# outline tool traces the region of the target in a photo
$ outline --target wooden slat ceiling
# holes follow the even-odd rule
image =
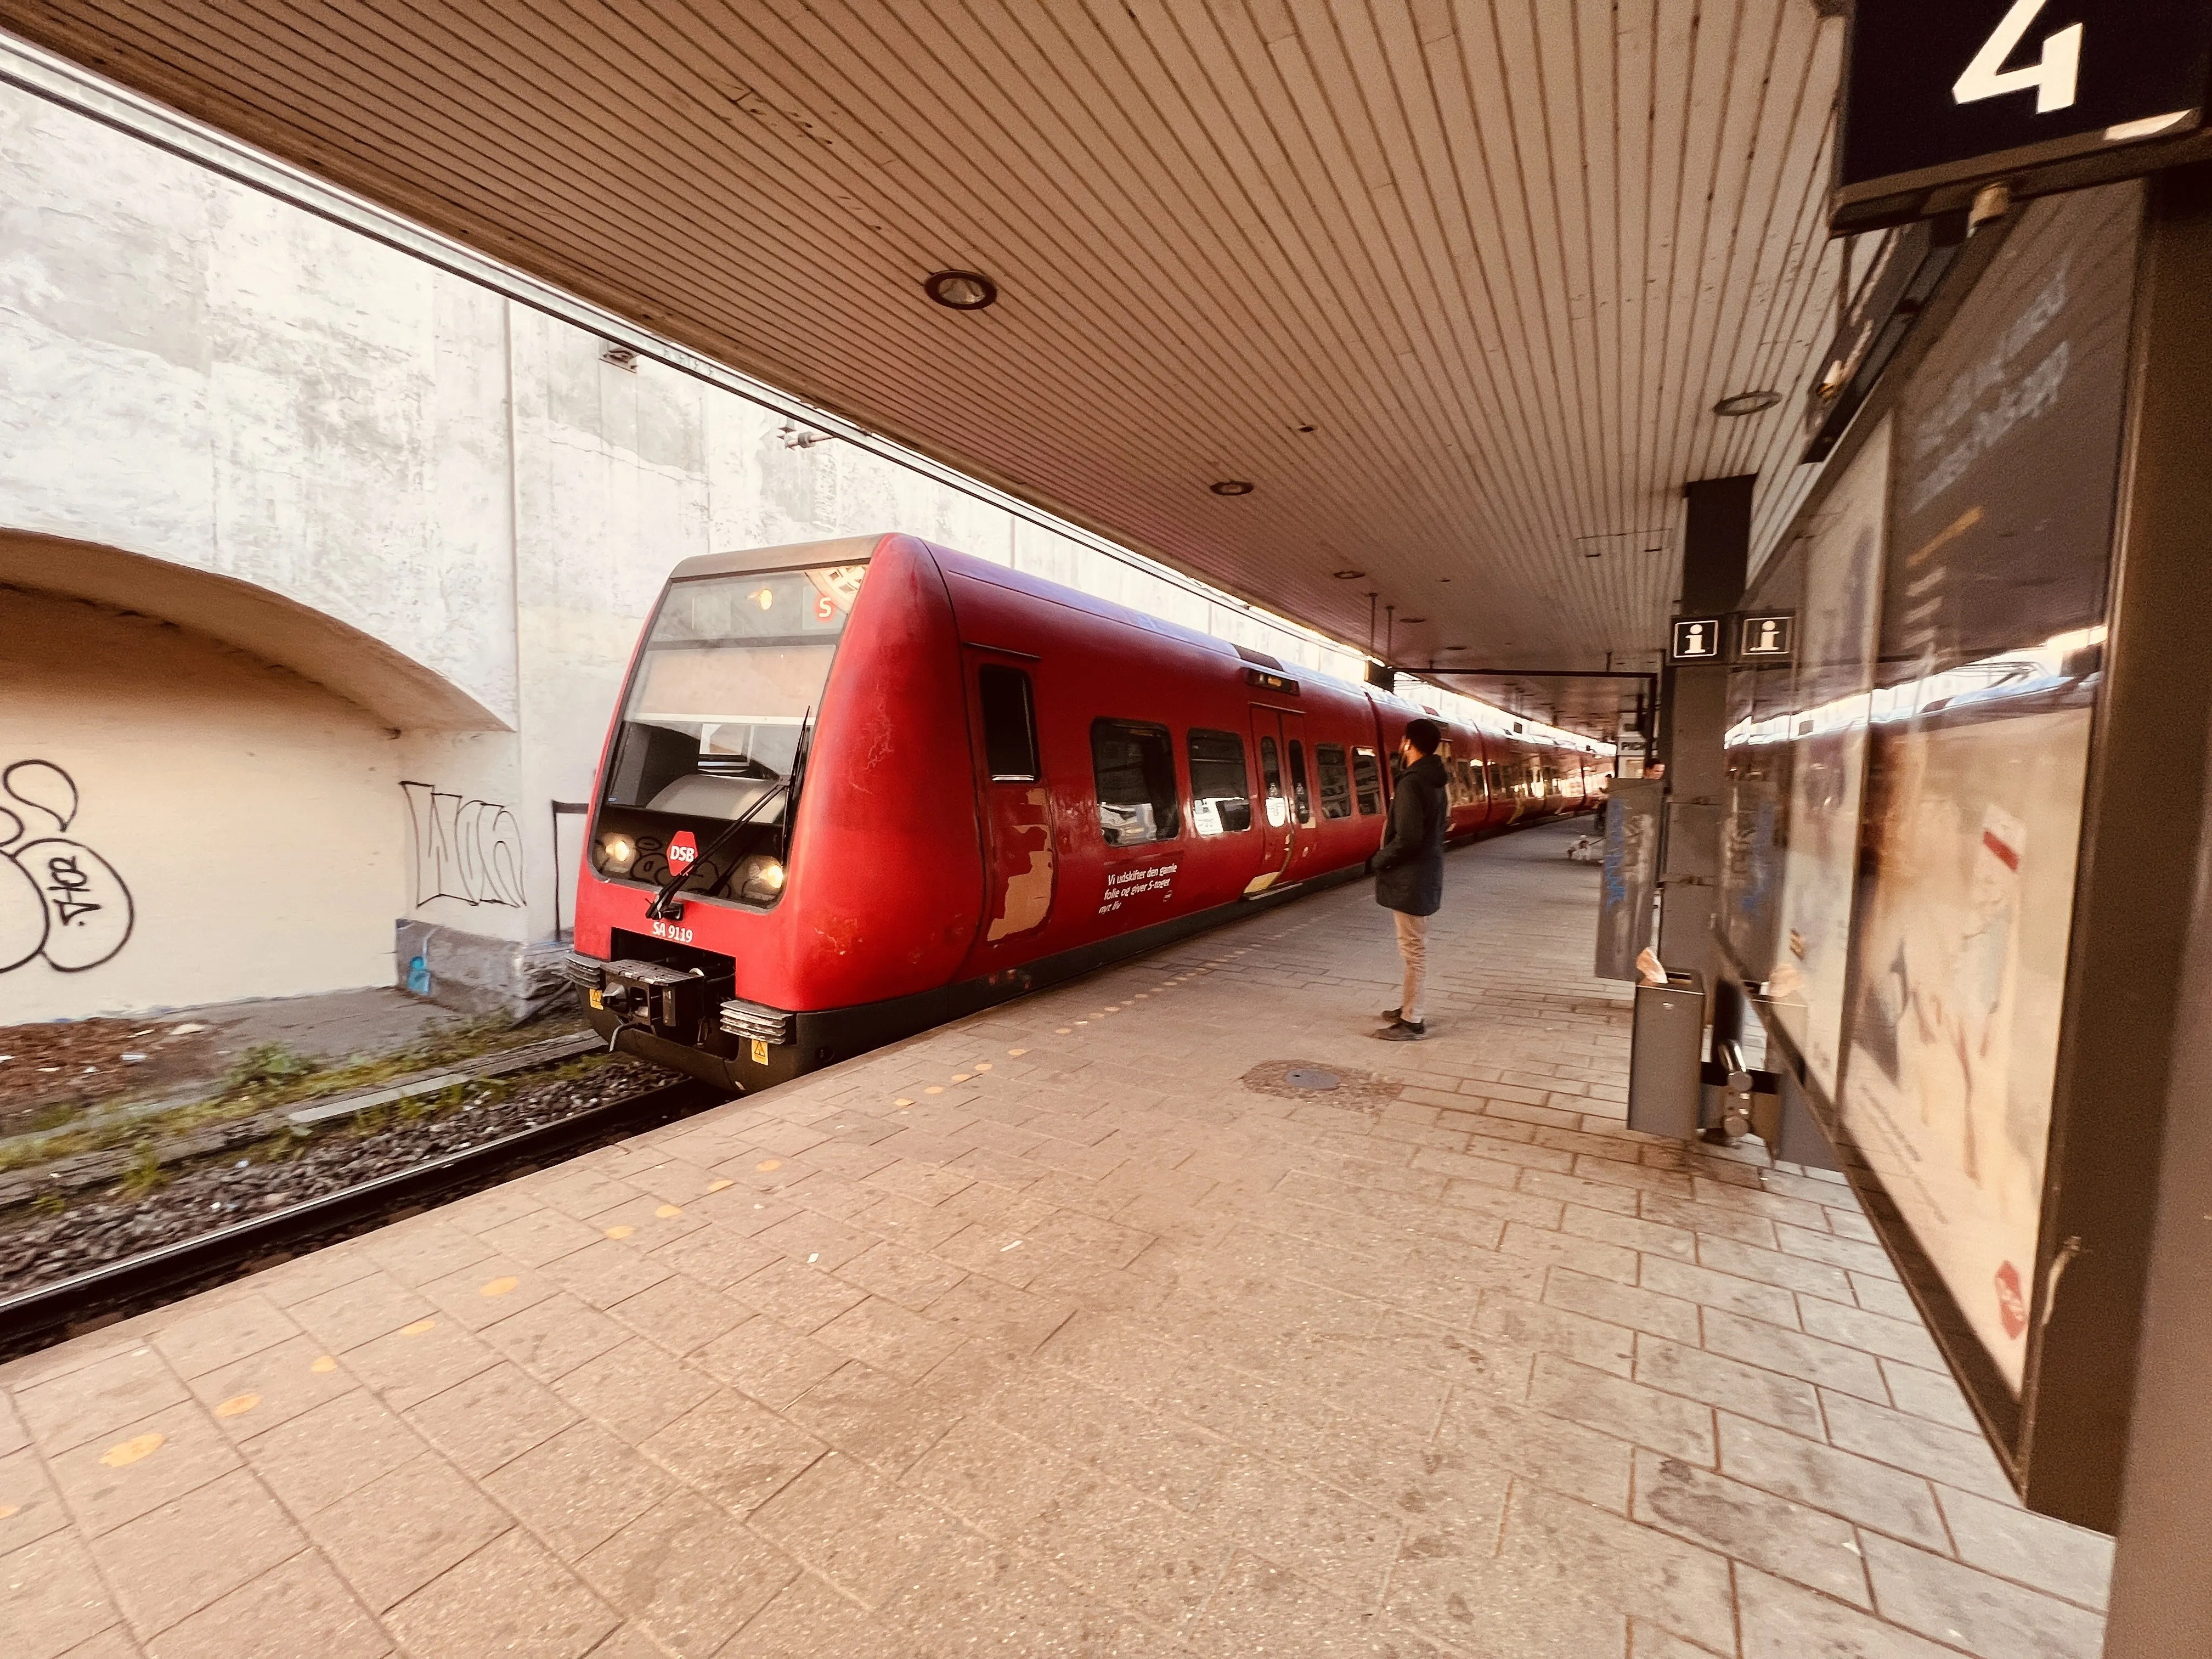
[[[1832,321],[1835,271],[1819,227],[1841,33],[1806,0],[0,0],[0,20],[26,36],[660,331],[1178,566],[1357,643],[1367,640],[1370,591],[1395,607],[1400,660],[1588,667],[1650,659],[1676,586],[1683,481],[1758,471],[1759,536],[1771,538],[1795,495],[1797,402]],[[995,307],[963,314],[930,305],[920,281],[940,268],[978,269],[1001,285]],[[1710,412],[1723,395],[1771,386],[1789,395],[1769,414],[1729,421]],[[1612,708],[1614,687],[1583,681],[1562,707]],[[1243,499],[1208,493],[1218,479],[1253,481]]]

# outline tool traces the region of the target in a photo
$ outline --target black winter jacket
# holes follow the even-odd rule
[[[1447,781],[1443,763],[1435,754],[1422,757],[1401,776],[1391,799],[1386,840],[1369,864],[1376,874],[1375,897],[1379,905],[1417,917],[1435,914],[1440,908],[1443,887],[1443,855],[1448,824]]]

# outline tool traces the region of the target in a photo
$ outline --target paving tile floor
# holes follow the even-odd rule
[[[1642,1139],[1625,1129],[1626,988],[1588,978],[1596,873],[1562,857],[1572,828],[1543,828],[1454,854],[1433,940],[1434,1036],[1418,1047],[1371,1042],[1372,1012],[1395,1000],[1391,934],[1364,886],[1325,894],[0,1367],[0,1651],[15,1659],[719,1655],[720,1659],[1169,1655],[1542,1659],[2085,1659],[2099,1650],[2108,1543],[2020,1509],[1844,1187],[1758,1158]],[[1304,1093],[1282,1079],[1292,1061],[1336,1072],[1338,1090]]]

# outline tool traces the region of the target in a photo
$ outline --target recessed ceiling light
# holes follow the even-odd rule
[[[1713,413],[1724,417],[1741,417],[1762,412],[1783,402],[1784,394],[1778,390],[1765,389],[1737,393],[1723,398],[1713,405]]]
[[[998,287],[990,278],[975,271],[954,270],[934,272],[923,279],[923,289],[932,301],[948,308],[968,311],[985,309],[998,299]]]
[[[1314,424],[1309,423],[1303,423],[1295,427],[1294,430],[1300,434],[1313,434],[1317,428]]]
[[[1411,625],[1425,623],[1428,619],[1424,617],[1407,617],[1398,619],[1401,623]]]
[[[1253,493],[1255,486],[1249,481],[1237,480],[1224,480],[1215,483],[1209,486],[1212,493],[1224,496],[1241,496]]]
[[[1352,569],[1340,569],[1333,573],[1334,579],[1343,580],[1348,580],[1363,579],[1366,574],[1363,570]]]

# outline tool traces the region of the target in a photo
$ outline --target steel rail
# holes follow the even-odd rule
[[[542,1164],[546,1159],[653,1128],[719,1103],[728,1097],[704,1083],[685,1079],[605,1103],[556,1121],[517,1132],[73,1275],[0,1300],[0,1359],[13,1358],[64,1339],[70,1327],[102,1314],[142,1312],[224,1279],[258,1258],[355,1232],[425,1201],[489,1185],[501,1176]]]

